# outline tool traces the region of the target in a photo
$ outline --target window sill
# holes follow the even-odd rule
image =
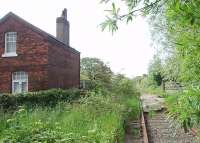
[[[18,56],[17,53],[5,53],[1,56],[4,57],[14,57]]]

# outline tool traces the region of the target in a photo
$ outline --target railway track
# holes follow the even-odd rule
[[[191,132],[187,133],[185,133],[183,127],[179,126],[173,121],[169,118],[167,116],[164,106],[164,99],[157,97],[159,96],[151,95],[144,95],[142,96],[141,97],[141,101],[142,109],[141,120],[136,124],[140,124],[139,128],[138,129],[140,130],[140,134],[135,139],[128,138],[130,137],[129,135],[131,134],[127,134],[128,136],[126,137],[130,140],[125,141],[125,143],[200,143],[200,141],[197,141],[195,137]],[[130,127],[135,129],[135,127],[131,125]]]
[[[185,133],[182,127],[181,126],[177,126],[177,124],[176,124],[166,116],[165,111],[161,110],[163,111],[156,111],[154,115],[150,116],[149,113],[145,113],[144,115],[146,128],[147,128],[148,139],[149,143],[195,143],[193,142],[197,143],[195,136],[193,136],[191,132]]]

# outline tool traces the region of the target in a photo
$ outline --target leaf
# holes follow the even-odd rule
[[[102,29],[103,32],[106,28],[108,28],[108,30],[112,32],[112,34],[118,30],[117,20],[113,20],[113,19],[107,16],[106,18],[107,18],[105,21],[100,24],[100,25]]]
[[[100,3],[107,3],[111,0],[101,0]]]
[[[190,23],[191,23],[192,26],[195,22],[195,17],[192,16],[191,19]]]
[[[133,20],[133,19],[132,15],[130,15],[128,16],[126,22],[127,20],[127,24]]]
[[[116,12],[116,8],[115,3],[112,3],[112,13],[115,14]]]

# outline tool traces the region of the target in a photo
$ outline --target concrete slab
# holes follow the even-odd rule
[[[142,104],[144,112],[157,111],[159,111],[165,108],[164,105],[164,98],[162,98],[156,95],[147,94],[143,94],[141,97]]]

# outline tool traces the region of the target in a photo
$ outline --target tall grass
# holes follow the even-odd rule
[[[11,143],[18,143],[16,142],[25,143],[35,142],[54,143],[56,142],[61,143],[119,143],[124,142],[124,127],[123,129],[124,122],[129,115],[130,114],[136,118],[139,116],[139,103],[136,97],[132,97],[128,99],[123,97],[119,98],[114,97],[110,96],[105,97],[96,95],[98,96],[92,96],[79,100],[79,102],[73,104],[65,103],[60,103],[54,108],[47,108],[37,107],[33,109],[29,109],[24,107],[20,107],[14,114],[6,114],[0,113],[2,115],[4,115],[0,117],[0,142]]]

